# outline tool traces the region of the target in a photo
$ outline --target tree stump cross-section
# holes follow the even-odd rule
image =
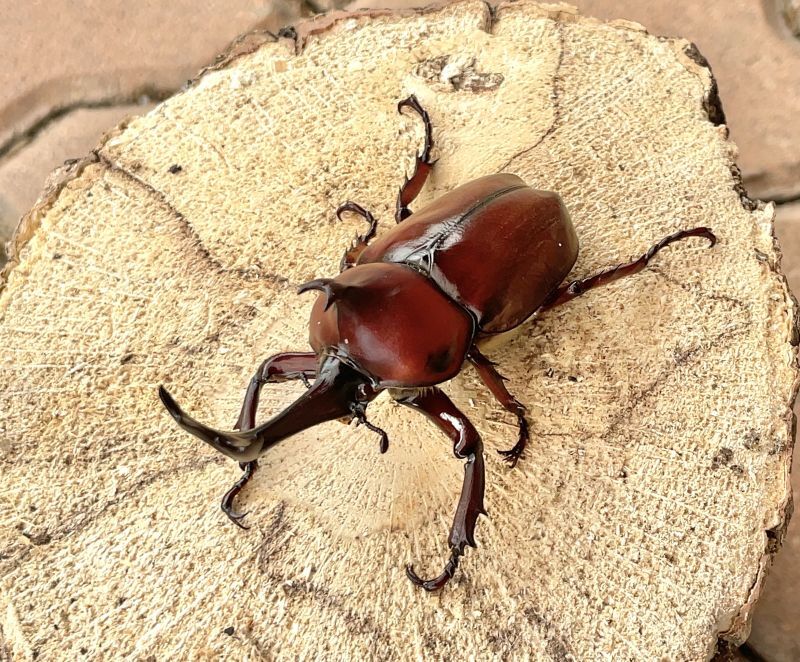
[[[742,191],[710,70],[687,41],[654,37],[635,24],[586,19],[567,6],[519,2],[495,6],[470,1],[418,11],[332,15],[282,35],[250,34],[183,92],[110,132],[92,155],[58,172],[16,233],[0,283],[0,569],[0,638],[13,656],[164,658],[522,657],[538,659],[706,659],[720,638],[740,642],[788,517],[792,414],[797,382],[795,312],[772,233],[772,208],[750,201]],[[444,388],[477,426],[486,447],[488,517],[479,520],[477,550],[468,550],[457,577],[436,596],[416,590],[403,576],[406,562],[429,574],[439,571],[463,469],[443,435],[424,419],[382,397],[370,406],[370,420],[388,431],[392,444],[384,456],[370,431],[333,422],[310,429],[271,449],[241,499],[251,530],[233,528],[216,506],[239,469],[177,428],[158,402],[156,387],[164,382],[191,414],[217,427],[232,428],[247,381],[260,361],[275,352],[306,349],[310,299],[293,291],[304,280],[333,275],[360,222],[334,219],[337,205],[355,199],[391,228],[396,191],[423,138],[419,121],[396,112],[396,103],[413,92],[434,122],[436,167],[416,206],[480,175],[504,171],[563,196],[582,243],[573,278],[634,258],[670,232],[706,224],[720,237],[716,247],[692,239],[664,250],[643,273],[591,293],[522,327],[513,340],[489,352],[528,411],[533,443],[517,468],[511,471],[494,451],[514,445],[516,426],[468,368]],[[281,383],[263,388],[261,418],[286,406],[304,387]]]

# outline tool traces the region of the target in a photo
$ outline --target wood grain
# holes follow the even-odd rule
[[[250,38],[182,93],[106,136],[94,155],[59,174],[20,227],[0,283],[0,334],[2,641],[13,654],[42,659],[79,656],[148,658],[479,657],[553,659],[706,659],[720,638],[740,642],[788,516],[793,397],[797,388],[795,306],[782,274],[772,232],[772,208],[749,200],[741,189],[726,128],[714,123],[712,77],[686,41],[653,37],[635,24],[584,19],[567,7],[522,2],[491,7],[476,1],[422,11],[342,15],[297,27],[298,39]],[[403,566],[439,570],[462,469],[434,427],[383,397],[370,406],[370,419],[388,431],[393,444],[382,457],[370,432],[332,422],[291,438],[267,455],[243,499],[251,530],[238,531],[218,512],[217,499],[238,474],[237,468],[177,429],[158,403],[156,387],[164,382],[188,410],[212,425],[232,427],[245,386],[260,359],[279,351],[304,349],[311,298],[294,295],[296,284],[332,274],[359,224],[335,221],[334,209],[347,198],[358,201],[391,227],[395,193],[422,139],[421,125],[396,113],[396,102],[414,92],[433,118],[438,162],[421,203],[476,176],[505,170],[564,196],[582,243],[574,278],[637,256],[662,237],[681,228],[710,225],[721,239],[712,251],[699,239],[670,247],[644,272],[546,314],[490,354],[530,413],[532,447],[516,470],[508,470],[494,451],[514,444],[515,421],[493,402],[470,368],[445,387],[483,433],[487,459],[487,509],[460,573],[441,595],[424,595],[405,580]],[[283,384],[264,388],[262,415],[279,410],[303,388]]]

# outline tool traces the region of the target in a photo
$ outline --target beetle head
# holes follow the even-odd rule
[[[265,424],[271,428],[270,436],[283,438],[326,421],[342,418],[350,419],[357,409],[362,408],[377,396],[378,392],[371,384],[370,378],[352,366],[334,356],[322,356],[316,380],[304,394],[282,412]]]

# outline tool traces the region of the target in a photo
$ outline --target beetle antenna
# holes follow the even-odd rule
[[[324,310],[326,310],[335,302],[341,298],[347,288],[335,283],[332,279],[322,278],[312,280],[300,285],[297,290],[297,293],[300,294],[310,290],[317,290],[323,292],[326,296],[326,304]]]

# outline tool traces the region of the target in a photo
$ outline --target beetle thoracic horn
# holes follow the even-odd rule
[[[306,282],[298,287],[297,292],[300,294],[310,290],[317,290],[323,292],[327,297],[324,309],[325,311],[336,301],[341,298],[344,294],[347,287],[337,283],[332,279],[322,278]]]
[[[373,393],[371,389],[358,388],[368,384],[368,378],[335,358],[329,357],[321,366],[317,379],[310,389],[283,411],[268,421],[250,430],[238,431],[219,431],[200,423],[185,413],[162,385],[159,389],[159,395],[164,405],[180,427],[204,441],[222,453],[240,462],[248,462],[254,460],[270,446],[290,436],[323,422],[353,415],[354,405],[359,402],[358,393]]]

